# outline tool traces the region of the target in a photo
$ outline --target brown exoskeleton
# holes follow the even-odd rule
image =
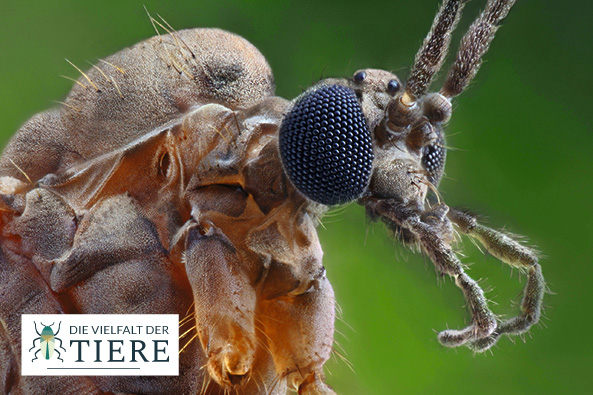
[[[451,100],[465,89],[477,71],[498,26],[511,8],[513,0],[489,0],[485,10],[469,29],[440,92],[427,94],[432,78],[441,66],[464,1],[445,0],[415,61],[405,87],[393,73],[372,69],[357,71],[351,79],[325,79],[292,102],[274,96],[274,79],[268,64],[256,48],[238,36],[216,29],[195,29],[176,32],[160,24],[171,34],[155,37],[108,57],[83,74],[60,108],[36,115],[15,134],[0,159],[0,374],[4,391],[18,393],[175,393],[285,393],[289,387],[303,394],[334,393],[324,382],[323,366],[332,352],[335,311],[332,288],[325,276],[316,225],[329,206],[356,200],[365,207],[371,219],[383,221],[403,242],[421,247],[441,272],[452,276],[464,294],[473,318],[466,329],[441,331],[439,341],[450,348],[465,345],[478,352],[490,348],[501,336],[525,333],[538,319],[545,286],[535,252],[502,233],[479,224],[471,215],[444,205],[436,190],[445,165],[444,126],[451,116]],[[160,313],[181,314],[180,377],[20,377],[20,315],[26,313]],[[483,291],[466,273],[452,249],[456,230],[475,238],[492,254],[504,262],[527,271],[528,278],[519,316],[502,322],[489,310]],[[437,202],[428,196],[432,189]]]

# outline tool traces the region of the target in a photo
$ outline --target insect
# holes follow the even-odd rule
[[[483,226],[469,213],[450,208],[441,200],[437,187],[443,173],[446,154],[444,128],[452,113],[452,101],[473,79],[496,31],[515,1],[491,0],[467,32],[441,90],[429,94],[429,85],[443,62],[465,1],[446,0],[442,5],[404,83],[391,72],[373,69],[358,70],[351,79],[324,79],[291,102],[274,95],[274,77],[265,59],[253,45],[236,35],[216,29],[175,30],[151,17],[151,22],[166,32],[102,60],[80,76],[61,107],[36,115],[17,132],[0,158],[1,270],[2,293],[0,339],[17,350],[21,313],[180,313],[180,377],[104,377],[34,378],[18,376],[19,354],[0,348],[5,388],[38,392],[47,387],[78,388],[79,392],[284,393],[291,388],[303,394],[334,393],[325,382],[323,366],[332,353],[335,312],[334,294],[324,271],[316,227],[328,207],[355,201],[364,206],[370,219],[382,221],[403,243],[420,248],[443,274],[451,275],[465,296],[472,318],[467,328],[439,332],[439,342],[448,347],[466,346],[476,351],[488,350],[501,336],[522,334],[538,321],[545,286],[536,253],[499,231]],[[501,261],[528,272],[519,316],[501,322],[489,309],[483,291],[465,272],[453,249],[456,231],[470,236]]]
[[[31,351],[35,348],[35,341],[39,340],[40,342],[39,349],[35,353],[34,357],[32,361],[38,359],[37,354],[41,351],[43,359],[49,360],[53,355],[54,351],[58,354],[57,358],[63,362],[63,359],[61,358],[61,354],[58,349],[55,349],[55,343],[57,339],[60,343],[59,347],[66,351],[62,346],[62,340],[59,338],[57,336],[60,330],[61,321],[58,325],[58,330],[54,333],[51,327],[56,323],[53,323],[47,326],[42,323],[43,328],[41,334],[37,329],[36,323],[34,321],[35,330],[39,337],[33,340],[33,346],[28,350]]]

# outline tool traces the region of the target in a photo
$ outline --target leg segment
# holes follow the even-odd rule
[[[404,207],[396,201],[367,199],[365,204],[372,214],[378,215],[385,221],[396,225],[409,231],[440,272],[453,277],[457,286],[462,290],[471,313],[471,325],[461,330],[446,330],[439,333],[438,338],[441,343],[448,347],[457,347],[482,338],[488,338],[496,328],[496,320],[494,315],[489,309],[483,292],[479,285],[464,272],[462,265],[450,246],[452,239],[452,226],[446,215],[449,208],[445,205],[440,205],[421,216],[418,212]]]
[[[331,356],[335,315],[334,298],[332,287],[327,279],[323,268],[319,268],[317,274],[307,282],[308,286],[297,294],[291,293],[269,300],[262,301],[260,305],[261,310],[258,314],[259,320],[267,337],[270,350],[273,356],[277,374],[282,378],[286,378],[289,387],[297,390],[299,394],[335,394],[331,388],[324,383],[323,365]]]
[[[515,2],[515,0],[489,0],[483,13],[476,19],[462,39],[460,47],[456,59],[449,72],[441,92],[446,97],[451,98],[460,94],[468,85],[476,74],[482,62],[482,57],[487,51],[492,40],[503,19],[504,19]]]
[[[35,348],[35,341],[40,340],[40,336],[39,338],[35,338],[33,341],[33,345],[29,350],[29,352]]]
[[[53,350],[57,353],[57,356],[58,360],[59,360],[63,362],[65,361],[61,358],[61,354],[58,349]]]
[[[61,339],[56,337],[55,336],[55,340],[59,341],[60,342],[59,346],[62,350],[66,351],[67,350],[63,347],[62,343],[63,344]],[[57,351],[57,348],[56,349]]]
[[[255,356],[256,344],[254,321],[254,313],[256,301],[255,291],[245,267],[232,243],[220,229],[208,221],[202,224],[197,224],[189,230],[185,258],[185,268],[194,294],[196,323],[199,338],[208,360],[206,365],[211,377],[223,387],[230,388],[240,384],[251,374]]]
[[[486,338],[472,341],[468,346],[476,351],[484,351],[492,346],[502,334],[515,335],[527,332],[532,325],[538,322],[540,316],[543,297],[545,290],[545,282],[541,272],[536,253],[532,250],[520,244],[502,232],[494,230],[479,224],[474,217],[466,213],[454,209],[449,212],[449,218],[459,227],[460,231],[480,241],[487,251],[500,260],[513,267],[521,269],[527,269],[527,280],[521,305],[521,315],[499,323],[493,334]]]

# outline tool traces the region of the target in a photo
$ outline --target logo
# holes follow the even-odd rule
[[[63,360],[59,351],[55,349],[55,344],[56,340],[60,342],[59,346],[63,351],[67,351],[62,347],[62,340],[59,338],[57,336],[60,330],[61,321],[58,325],[58,330],[54,333],[51,327],[55,324],[53,323],[47,326],[42,323],[43,329],[41,333],[38,332],[36,323],[34,320],[35,330],[39,337],[38,337],[33,340],[33,345],[29,351],[30,353],[35,347],[35,343],[38,339],[40,343],[39,348],[35,353],[32,362],[38,359],[38,354],[41,352],[42,357],[48,360],[51,358],[55,351],[59,360],[63,362]]]
[[[68,375],[89,376],[124,375],[129,376],[179,376],[179,315],[76,314],[32,315],[21,315],[22,326],[21,353],[22,357],[21,372],[22,376],[64,376]]]

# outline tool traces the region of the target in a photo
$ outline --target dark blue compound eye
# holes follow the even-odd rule
[[[347,203],[361,196],[369,183],[374,155],[370,133],[360,104],[353,89],[338,85],[327,85],[305,92],[296,102],[283,121],[279,133],[280,154],[283,165],[292,183],[303,195],[316,202],[327,205],[333,205]]]
[[[446,156],[446,151],[443,145],[445,140],[441,137],[434,143],[423,148],[422,157],[422,162],[428,173],[428,180],[437,187],[443,174]]]

